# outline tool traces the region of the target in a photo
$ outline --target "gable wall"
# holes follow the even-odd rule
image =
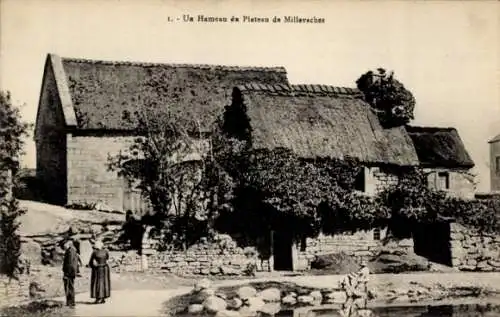
[[[500,191],[500,173],[496,171],[496,157],[500,157],[500,141],[498,141],[490,143],[490,174],[491,190],[494,191]]]
[[[430,188],[434,189],[438,189],[439,177],[438,178],[439,173],[443,172],[447,172],[449,176],[449,188],[447,191],[450,196],[466,199],[470,199],[474,198],[475,185],[471,175],[467,175],[469,169],[457,169],[435,168],[425,168],[424,172],[428,173],[428,184]]]
[[[66,145],[65,124],[62,109],[57,91],[54,74],[51,65],[47,64],[44,81],[41,94],[36,129],[36,151],[37,177],[43,185],[43,199],[50,203],[62,205],[66,204]]]
[[[123,203],[123,195],[125,182],[118,176],[116,172],[108,170],[108,157],[113,156],[118,154],[120,150],[126,150],[133,141],[133,137],[129,136],[92,136],[68,135],[67,139],[68,161],[68,182],[67,186],[68,194],[68,204],[101,203],[112,210],[122,211]]]

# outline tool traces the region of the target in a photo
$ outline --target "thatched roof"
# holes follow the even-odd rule
[[[493,143],[498,142],[500,141],[500,134],[497,135],[490,140],[489,143]]]
[[[380,125],[377,115],[373,113],[369,105],[362,100],[360,92],[356,89],[321,85],[263,85],[249,84],[235,88],[235,94],[241,94],[246,105],[252,131],[252,138],[254,149],[263,148],[270,149],[282,147],[290,149],[300,156],[306,158],[327,157],[340,159],[348,157],[356,158],[366,163],[385,164],[392,164],[406,166],[418,165],[418,158],[410,138],[403,127],[385,129]]]
[[[63,58],[51,54],[47,57],[55,71],[56,81],[63,84],[59,87],[60,93],[70,92],[66,103],[73,107],[76,120],[76,127],[80,129],[129,130],[134,129],[134,122],[128,118],[152,100],[160,103],[157,107],[160,112],[168,107],[172,110],[200,120],[205,129],[230,101],[232,86],[253,82],[266,83],[271,84],[288,83],[286,71],[283,67],[246,67],[188,64],[170,64],[102,61],[81,59]],[[160,89],[150,87],[155,82]]]
[[[406,129],[412,139],[422,166],[437,167],[447,167],[452,168],[457,167],[472,168],[474,163],[467,151],[456,129],[455,128],[423,127],[407,126]]]

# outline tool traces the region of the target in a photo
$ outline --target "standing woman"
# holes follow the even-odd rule
[[[91,268],[91,298],[95,298],[95,303],[97,304],[104,303],[106,298],[110,297],[111,284],[110,281],[110,269],[107,260],[109,259],[109,255],[108,251],[103,248],[103,243],[99,240],[95,242],[94,249],[91,256],[89,264]]]

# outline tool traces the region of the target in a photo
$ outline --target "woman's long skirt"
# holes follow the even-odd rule
[[[110,270],[108,265],[104,265],[102,266],[98,266],[92,269],[91,276],[91,298],[102,299],[110,297],[111,286],[110,277]]]

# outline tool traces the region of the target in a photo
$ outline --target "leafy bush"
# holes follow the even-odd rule
[[[26,135],[29,125],[21,122],[19,110],[12,105],[9,93],[0,92],[0,134],[0,272],[15,278],[19,264],[21,242],[17,230],[19,226],[18,217],[26,211],[19,208],[18,202],[13,195],[13,188],[15,173],[18,169],[18,160],[22,150],[23,142],[22,138]]]

